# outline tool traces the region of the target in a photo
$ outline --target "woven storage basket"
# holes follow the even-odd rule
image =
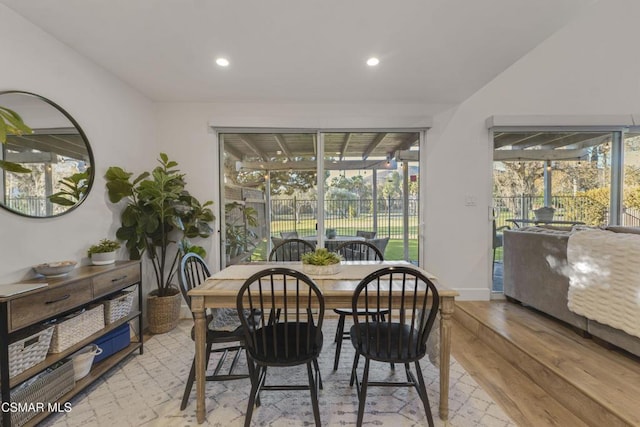
[[[173,295],[162,297],[157,297],[152,294],[156,291],[152,291],[147,298],[147,309],[148,327],[149,331],[155,334],[165,333],[177,327],[179,321],[180,309],[182,298],[180,291]]]
[[[41,362],[46,358],[53,332],[53,326],[40,326],[28,329],[24,333],[20,334],[18,339],[9,345],[9,376],[13,377]]]
[[[112,323],[128,315],[131,310],[134,298],[134,292],[130,291],[126,292],[122,292],[110,299],[104,301],[104,313],[105,323],[108,324]]]
[[[17,402],[25,404],[44,405],[44,410],[48,409],[47,405],[55,402],[75,386],[73,364],[69,359],[55,368],[50,368],[13,389],[11,393],[11,402]],[[39,413],[38,411],[16,411],[11,414],[12,426],[22,426],[29,420]],[[35,407],[31,409],[37,409],[37,405]]]
[[[54,326],[54,330],[49,351],[51,353],[59,353],[104,328],[104,306],[101,304],[78,313],[74,313],[59,320]]]

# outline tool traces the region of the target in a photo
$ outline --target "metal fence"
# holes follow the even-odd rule
[[[387,198],[378,200],[377,211],[377,218],[374,218],[373,199],[338,200],[332,199],[325,199],[325,229],[329,228],[336,229],[338,235],[355,235],[357,230],[377,231],[377,237],[389,237],[393,239],[404,239],[403,212],[403,199]],[[309,236],[317,233],[317,201],[310,199],[293,199],[275,199],[271,201],[271,236],[279,236],[281,232],[297,231],[300,236]],[[407,207],[409,220],[409,239],[418,239],[418,200],[410,199]]]
[[[23,213],[25,215],[39,217],[50,215],[47,211],[48,199],[41,197],[25,197],[13,198],[9,197],[5,199],[5,206],[15,211]]]
[[[576,221],[595,226],[603,226],[608,224],[609,214],[609,207],[587,196],[558,195],[552,197],[551,206],[555,209],[554,220]],[[543,196],[522,195],[513,197],[494,197],[494,205],[496,212],[496,226],[511,225],[506,221],[511,218],[534,219],[534,210],[544,205],[544,200]],[[623,211],[621,219],[621,225],[628,226],[640,226],[640,209],[634,208],[628,208]]]

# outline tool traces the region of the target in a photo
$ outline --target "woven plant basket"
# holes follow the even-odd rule
[[[182,297],[179,289],[170,289],[175,294],[162,297],[157,296],[157,290],[150,292],[147,297],[147,304],[148,328],[151,333],[158,334],[165,333],[170,331],[177,327],[179,319]]]

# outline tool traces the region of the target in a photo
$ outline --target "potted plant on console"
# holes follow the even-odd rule
[[[127,203],[121,214],[121,226],[115,234],[118,239],[126,242],[126,247],[129,253],[130,259],[140,259],[145,252],[151,262],[156,281],[157,289],[151,292],[147,298],[148,328],[153,333],[165,333],[177,326],[181,302],[180,290],[172,283],[182,255],[187,252],[194,252],[204,257],[206,253],[205,249],[199,246],[192,245],[189,239],[197,237],[205,238],[210,236],[213,230],[210,224],[215,218],[210,208],[211,200],[202,204],[186,190],[185,175],[177,169],[177,162],[171,161],[165,153],[160,153],[159,166],[148,172],[144,172],[131,181],[133,174],[118,167],[110,167],[105,174],[109,199],[114,204],[126,199]]]
[[[111,264],[115,262],[115,258],[116,250],[120,248],[121,244],[116,241],[108,239],[103,239],[97,244],[95,244],[89,247],[87,253],[90,258],[93,265],[104,265]]]

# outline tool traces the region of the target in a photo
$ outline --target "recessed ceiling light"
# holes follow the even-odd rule
[[[216,64],[222,67],[226,67],[229,65],[229,61],[226,58],[220,57],[216,59]]]
[[[379,64],[379,59],[375,57],[370,57],[366,62],[368,66],[375,66]]]

